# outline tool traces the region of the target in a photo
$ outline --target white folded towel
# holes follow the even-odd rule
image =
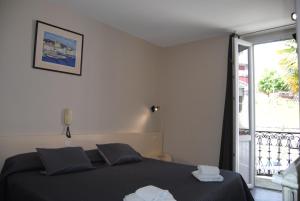
[[[124,201],[176,201],[172,195],[168,190],[164,190],[150,185],[151,186],[146,186],[136,190],[136,192],[129,195],[125,196]]]
[[[124,201],[145,201],[143,199],[138,196],[134,193],[131,194],[128,195],[127,194],[123,200]]]
[[[205,182],[222,182],[224,179],[225,178],[221,175],[205,175],[200,173],[199,170],[194,171],[192,172],[193,176],[197,178],[199,180]]]
[[[157,187],[150,185],[149,186],[143,187],[139,189],[135,192],[137,196],[141,197],[142,198],[146,201],[161,201],[170,200],[174,200],[173,196],[171,195],[169,191],[161,189]]]
[[[218,167],[214,166],[202,165],[198,165],[197,167],[200,173],[204,175],[219,175],[220,173],[220,171]]]

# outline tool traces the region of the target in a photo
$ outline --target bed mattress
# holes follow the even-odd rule
[[[253,199],[245,183],[239,174],[229,171],[222,170],[221,174],[224,178],[224,182],[208,182],[210,183],[201,182],[192,176],[191,172],[195,170],[195,166],[186,165],[149,159],[145,159],[141,162],[125,164],[111,167],[103,163],[94,164],[96,169],[88,171],[52,176],[43,175],[40,171],[34,171],[16,172],[5,177],[2,181],[2,188],[5,188],[6,200],[9,201],[122,201],[125,195],[132,193],[139,188],[148,185],[153,185],[163,189],[169,190],[177,201],[252,201]]]

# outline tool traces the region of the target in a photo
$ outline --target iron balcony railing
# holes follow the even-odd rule
[[[282,170],[286,169],[290,164],[300,156],[300,132],[287,132],[265,131],[256,131],[255,140],[256,138],[256,171],[257,175],[270,176],[274,174],[278,173]]]

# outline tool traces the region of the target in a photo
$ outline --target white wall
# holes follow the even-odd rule
[[[88,133],[145,132],[160,131],[159,114],[152,115],[149,111],[149,107],[158,102],[158,72],[160,65],[160,53],[161,49],[142,40],[111,28],[87,17],[83,16],[61,4],[49,3],[45,0],[0,0],[0,42],[1,46],[0,55],[0,135],[53,134],[63,133],[62,114],[63,109],[67,107],[73,110],[73,123],[71,128],[73,133]],[[40,20],[84,34],[83,72],[81,77],[36,69],[32,68],[35,25],[35,20]]]
[[[209,164],[218,165],[220,146],[225,95],[227,66],[227,60],[228,36],[219,37],[166,49],[164,53],[164,66],[160,72],[161,76],[161,88],[160,95],[161,101],[162,125],[164,136],[164,150],[172,154],[176,161],[180,162],[198,164]]]

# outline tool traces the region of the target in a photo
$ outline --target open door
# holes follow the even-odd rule
[[[254,187],[255,165],[255,138],[254,103],[254,88],[253,45],[250,43],[237,38],[233,39],[233,51],[234,59],[233,82],[234,98],[233,96],[234,104],[234,165],[235,171],[241,174],[248,185],[249,189]]]

